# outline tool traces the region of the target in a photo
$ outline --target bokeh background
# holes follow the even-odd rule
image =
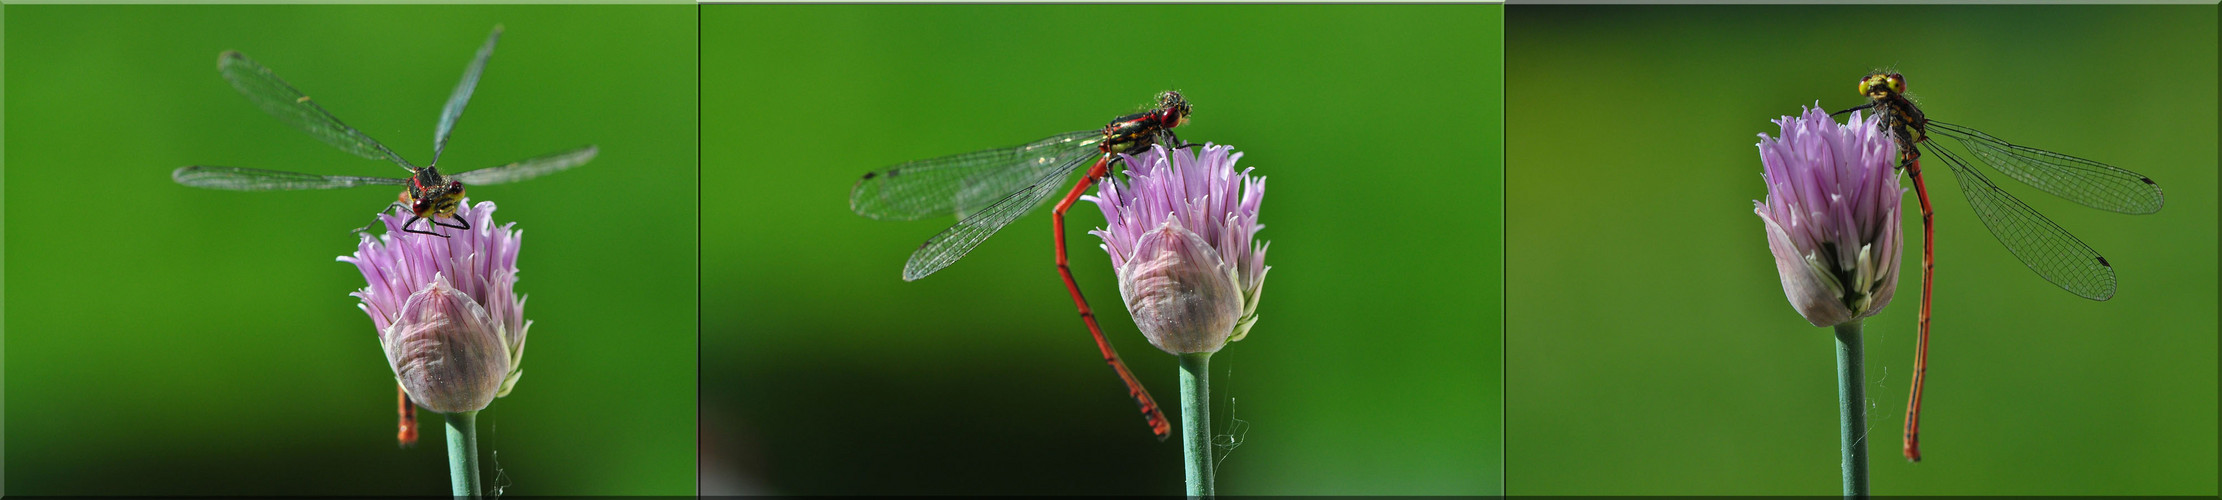
[[[1220,463],[1218,491],[1225,494],[1489,494],[1499,492],[1500,6],[716,6],[703,8],[703,477],[705,493],[990,493],[1175,494],[1181,490],[1180,444],[1152,439],[1115,376],[1103,365],[1053,267],[1047,208],[1019,220],[956,264],[916,283],[899,279],[907,254],[955,218],[889,223],[853,215],[847,193],[861,174],[905,161],[1024,143],[1056,133],[1093,128],[1147,104],[1159,90],[1181,89],[1196,107],[1183,139],[1235,145],[1267,183],[1260,238],[1273,243],[1258,327],[1212,359],[1215,430],[1241,441]],[[1123,313],[1108,260],[1085,230],[1102,225],[1100,211],[1083,202],[1069,221],[1074,272],[1120,353],[1177,420],[1177,359],[1147,344]]]
[[[453,170],[468,170],[586,144],[599,144],[600,157],[575,170],[518,184],[470,187],[475,199],[499,202],[498,218],[525,230],[519,291],[531,297],[525,314],[533,321],[526,377],[478,418],[488,484],[511,494],[692,494],[695,451],[696,189],[695,6],[462,7],[420,6],[10,6],[7,10],[7,347],[7,495],[436,495],[448,492],[441,416],[421,412],[423,439],[413,450],[395,448],[395,386],[366,317],[347,293],[365,285],[357,269],[333,259],[356,249],[355,228],[396,196],[385,188],[306,192],[240,193],[187,188],[171,182],[170,170],[189,164],[235,165],[330,174],[399,175],[395,166],[342,153],[264,113],[232,89],[214,68],[219,51],[240,49],[320,101],[332,113],[417,162],[428,161],[437,113],[475,50],[496,23],[508,28],[442,161]]]
[[[2109,257],[2120,278],[2120,293],[2104,304],[2080,299],[2036,277],[1980,227],[1947,170],[1928,176],[1940,236],[1932,349],[1923,426],[1924,463],[1908,464],[1898,454],[1918,301],[1918,217],[1909,216],[1900,292],[1885,312],[1866,321],[1873,492],[1878,495],[2029,494],[2215,494],[2217,448],[2216,7],[1909,6],[1513,7],[1507,17],[1507,428],[1508,494],[1838,494],[1839,481],[1832,336],[1802,320],[1785,302],[1752,201],[1763,197],[1756,135],[1780,133],[1770,120],[1817,102],[1833,111],[1861,103],[1853,83],[1873,67],[1895,66],[1930,117],[1968,126],[2020,143],[2104,161],[2146,174],[2166,189],[2167,207],[2156,215],[2128,216],[2087,209],[1993,175],[1996,181]]]

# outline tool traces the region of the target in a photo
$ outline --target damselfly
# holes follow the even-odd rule
[[[957,261],[991,235],[1040,204],[1064,184],[1070,173],[1093,160],[1092,166],[1052,212],[1057,267],[1083,319],[1105,359],[1124,382],[1155,435],[1161,440],[1169,436],[1170,426],[1153,399],[1107,341],[1070,271],[1065,247],[1064,214],[1095,181],[1109,175],[1109,166],[1122,154],[1158,145],[1174,148],[1187,147],[1171,130],[1186,123],[1191,107],[1178,92],[1161,92],[1153,108],[1116,118],[1102,128],[1063,133],[1020,146],[987,150],[904,163],[866,174],[851,190],[851,208],[860,215],[881,220],[909,220],[955,213],[961,221],[924,242],[908,259],[902,277],[907,281],[923,278]]]
[[[321,175],[237,167],[213,166],[186,166],[173,171],[173,179],[183,185],[214,189],[250,191],[330,189],[370,185],[406,186],[396,201],[383,210],[405,210],[414,215],[400,227],[406,232],[444,236],[435,231],[412,229],[417,220],[427,221],[426,229],[436,226],[469,230],[468,222],[452,217],[464,195],[464,184],[494,184],[524,180],[583,164],[597,155],[597,147],[589,146],[488,168],[444,176],[436,167],[455,123],[468,102],[503,28],[497,26],[479,49],[441,111],[435,134],[433,162],[420,168],[363,133],[348,126],[266,68],[238,51],[226,51],[219,56],[219,70],[232,86],[265,111],[331,145],[366,158],[388,160],[409,171],[411,176],[399,178]]]
[[[173,179],[184,186],[243,191],[329,189],[371,185],[407,186],[395,202],[383,210],[405,210],[414,215],[401,226],[401,231],[445,237],[430,225],[469,231],[469,223],[453,216],[464,196],[464,184],[494,184],[523,180],[585,164],[599,152],[593,145],[493,167],[444,176],[435,168],[456,122],[468,102],[503,29],[497,25],[475,55],[441,111],[435,134],[433,162],[420,168],[363,133],[348,126],[266,68],[238,51],[226,51],[219,56],[219,71],[232,86],[265,111],[331,145],[366,158],[388,160],[409,171],[411,176],[399,178],[321,175],[225,166],[186,166],[173,171]],[[399,394],[399,431],[396,439],[403,445],[413,444],[417,437],[414,409],[404,388]],[[411,228],[419,220],[427,221],[426,230]],[[453,224],[439,221],[447,217]]]
[[[1933,214],[1921,171],[1922,146],[1934,135],[1953,139],[1971,156],[2006,175],[2045,192],[2094,208],[2128,214],[2155,214],[2164,205],[2162,192],[2155,182],[2143,175],[2099,162],[2014,144],[1968,127],[1928,119],[1906,94],[1906,80],[1898,73],[1875,72],[1861,79],[1857,88],[1870,102],[1837,113],[1869,109],[1882,116],[1881,127],[1893,134],[1901,151],[1899,167],[1911,177],[1920,204],[1923,224],[1922,299],[1918,314],[1917,343],[1902,449],[1908,460],[1919,461],[1918,426],[1926,362],[1934,272]],[[2113,297],[2117,280],[2109,262],[2099,253],[1992,182],[1959,154],[1945,148],[1926,149],[1951,169],[1978,218],[2007,249],[2041,277],[2081,297],[2102,301]]]

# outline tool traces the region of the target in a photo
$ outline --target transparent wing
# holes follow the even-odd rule
[[[444,106],[436,128],[435,149],[432,164],[437,165],[454,125],[467,105],[484,68],[503,30],[503,26],[497,25],[482,46],[478,50],[475,57],[466,69],[461,79]]]
[[[367,158],[388,160],[414,172],[415,166],[377,141],[346,125],[319,106],[307,96],[292,87],[269,70],[238,51],[226,51],[220,55],[219,70],[232,86],[266,112],[321,140],[342,150]]]
[[[1931,157],[1943,159],[1958,179],[1964,196],[1987,229],[2015,256],[2044,279],[2077,295],[2094,300],[2107,300],[2115,293],[2116,279],[2109,263],[2100,254],[2048,219],[1997,186],[1955,154],[1943,148],[1928,148]]]
[[[903,278],[908,282],[920,279],[952,264],[1000,229],[1030,211],[1064,186],[1064,179],[1076,168],[1090,160],[1089,156],[1074,156],[1032,179],[1025,188],[1009,193],[928,240],[905,263]]]
[[[1966,127],[1929,120],[1928,130],[1939,135],[1953,138],[1982,162],[2013,178],[2045,192],[2097,209],[2130,214],[2148,214],[2157,212],[2164,204],[2163,193],[2154,181],[2138,173],[2090,160],[2012,144],[1989,135]]]
[[[173,171],[173,179],[181,185],[213,189],[244,191],[333,189],[370,185],[406,185],[407,179],[348,176],[330,176],[236,167],[214,166],[186,166]]]
[[[852,187],[851,208],[858,215],[881,220],[912,220],[933,216],[956,214],[961,217],[989,204],[1006,202],[1012,195],[1038,188],[1046,176],[1060,182],[1076,161],[1093,156],[1102,137],[1102,131],[1087,130],[1064,133],[1016,147],[987,150],[909,162],[866,174]]]
[[[532,158],[504,165],[454,174],[449,177],[468,185],[478,185],[497,184],[528,179],[563,170],[586,163],[598,155],[598,148],[592,145],[581,148]]]

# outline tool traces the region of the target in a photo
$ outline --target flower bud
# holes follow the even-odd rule
[[[468,221],[470,230],[437,229],[448,232],[445,237],[400,231],[405,215],[380,214],[388,233],[378,236],[364,235],[355,253],[338,259],[358,266],[369,286],[350,294],[361,299],[360,307],[372,319],[390,367],[411,401],[435,412],[450,413],[483,410],[493,399],[507,395],[521,375],[522,350],[531,322],[522,318],[523,299],[512,292],[517,279],[517,255],[521,246],[521,232],[508,225],[496,226],[491,217],[496,207],[491,201],[472,205],[466,201],[454,216]]]
[[[487,311],[448,283],[441,275],[434,280],[410,296],[401,308],[395,322],[381,336],[381,343],[397,379],[417,404],[436,412],[451,413],[483,409],[498,395],[510,371],[510,357],[505,344]]]
[[[1200,236],[1179,226],[1177,221],[1168,220],[1157,229],[1144,234],[1126,263],[1116,270],[1123,300],[1140,331],[1158,348],[1173,354],[1216,352],[1227,342],[1243,312],[1243,302],[1235,273]]]
[[[1896,141],[1878,127],[1877,117],[1853,113],[1848,124],[1839,125],[1818,108],[1807,108],[1800,117],[1784,117],[1776,122],[1783,132],[1779,140],[1761,134],[1760,150],[1768,195],[1766,201],[1756,203],[1787,299],[1814,326],[1831,326],[1876,314],[1890,301],[1897,279],[1902,241],[1899,210],[1902,193],[1894,170],[1898,157]]]
[[[1102,238],[1118,278],[1122,297],[1137,326],[1154,345],[1172,355],[1217,352],[1228,342],[1241,340],[1255,323],[1264,274],[1271,268],[1262,264],[1267,245],[1254,242],[1259,204],[1263,194],[1263,181],[1233,167],[1242,155],[1225,146],[1204,145],[1193,155],[1159,146],[1125,158],[1127,179],[1105,179],[1096,196],[1083,197],[1104,209],[1106,228],[1090,232]]]

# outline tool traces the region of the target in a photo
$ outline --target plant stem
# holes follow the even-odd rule
[[[1840,420],[1840,433],[1844,497],[1864,498],[1869,496],[1867,448],[1865,440],[1867,433],[1864,390],[1864,353],[1860,320],[1855,320],[1835,326]]]
[[[480,482],[475,434],[475,411],[446,414],[446,430],[453,495],[458,498],[480,498]]]
[[[1214,496],[1214,475],[1209,411],[1208,360],[1212,353],[1207,352],[1180,355],[1181,407],[1186,494],[1189,498],[1205,498]]]

